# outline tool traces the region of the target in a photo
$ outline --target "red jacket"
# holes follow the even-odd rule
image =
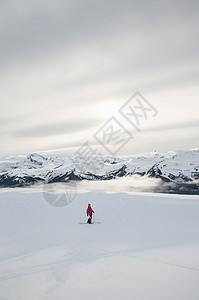
[[[90,205],[87,209],[87,215],[92,216],[92,213],[94,213],[93,209],[92,209]]]

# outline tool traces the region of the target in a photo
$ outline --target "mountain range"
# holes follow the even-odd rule
[[[52,154],[44,155],[37,153],[33,153],[27,156],[23,155],[9,157],[0,161],[0,187],[21,187],[41,182],[45,184],[59,182],[67,182],[71,180],[110,180],[119,177],[138,175],[156,178],[160,180],[161,184],[158,192],[165,192],[191,194],[199,194],[199,148],[187,151],[180,150],[168,152],[164,154],[153,152],[123,157],[104,156],[92,157],[57,155]]]

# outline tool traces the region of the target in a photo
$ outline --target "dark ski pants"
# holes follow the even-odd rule
[[[87,223],[91,224],[92,219],[92,215],[90,215],[88,219]]]

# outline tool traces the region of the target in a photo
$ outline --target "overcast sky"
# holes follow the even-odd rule
[[[92,137],[113,116],[132,134],[131,124],[119,114],[118,110],[136,91],[140,92],[158,112],[156,116],[148,118],[141,128],[141,132],[133,133],[134,138],[119,150],[117,154],[131,154],[156,150],[162,152],[178,149],[188,149],[198,147],[199,133],[199,122],[198,118],[199,104],[199,1],[189,0],[156,1],[114,0],[98,1],[70,0],[43,1],[29,0],[9,1],[1,0],[0,5],[0,135],[1,142],[0,155],[26,154],[43,150],[65,148],[69,151],[75,152],[86,140],[97,148],[97,140]]]

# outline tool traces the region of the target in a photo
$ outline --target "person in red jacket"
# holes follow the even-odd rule
[[[90,224],[91,224],[92,219],[92,215],[94,212],[92,208],[91,209],[91,204],[88,204],[87,213],[88,218],[89,216],[87,223]]]

